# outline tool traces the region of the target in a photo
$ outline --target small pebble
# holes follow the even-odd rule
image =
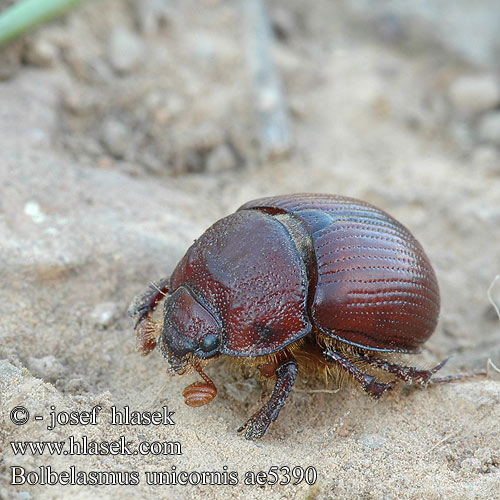
[[[450,125],[449,131],[451,136],[457,143],[463,151],[470,151],[474,147],[475,139],[468,124],[461,120],[454,120]]]
[[[13,383],[22,376],[22,371],[7,361],[5,360],[0,360],[0,389],[3,390],[5,389],[1,385],[9,385]]]
[[[113,68],[119,73],[124,74],[128,73],[137,68],[144,58],[145,52],[145,47],[143,41],[134,33],[126,28],[120,27],[113,30],[111,34],[108,50],[108,59]]]
[[[169,0],[142,0],[139,2],[135,2],[135,15],[136,21],[141,32],[147,34],[155,34],[164,26],[168,25],[173,21],[174,13]]]
[[[488,113],[481,117],[478,127],[478,135],[480,140],[484,142],[498,146],[500,146],[500,111],[496,111]]]
[[[486,447],[478,449],[474,452],[474,458],[478,459],[481,463],[481,471],[485,473],[489,473],[493,471],[500,466],[500,453],[497,451],[495,451],[491,448]]]
[[[224,137],[223,131],[216,125],[212,123],[206,122],[192,130],[185,140],[185,144],[191,149],[202,152],[206,152],[212,150],[222,143],[223,143]]]
[[[19,70],[21,66],[21,58],[24,47],[24,40],[18,40],[11,43],[6,47],[2,47],[0,50],[0,81],[13,78]]]
[[[81,395],[89,392],[90,388],[87,382],[78,376],[77,378],[73,378],[69,380],[64,380],[62,384],[57,387],[66,392],[70,393],[74,395]]]
[[[290,9],[284,6],[279,6],[272,10],[272,21],[273,29],[276,35],[280,39],[285,40],[291,37],[293,33],[297,31],[297,20],[296,18]]]
[[[230,147],[225,144],[221,144],[209,153],[207,160],[206,167],[207,172],[218,172],[227,171],[232,169],[236,167],[236,159]]]
[[[382,13],[374,19],[373,26],[376,33],[384,42],[392,44],[400,43],[404,40],[408,33],[409,29],[402,17],[394,13],[388,11]]]
[[[91,313],[90,317],[94,325],[104,329],[109,327],[113,323],[117,320],[121,312],[119,307],[116,303],[112,302],[105,302],[97,305]]]
[[[163,125],[172,119],[179,116],[186,109],[186,103],[182,97],[175,93],[170,93],[166,94],[159,90],[154,90],[146,96],[144,103],[149,113],[151,113],[154,119],[159,125]]]
[[[39,224],[45,222],[46,216],[42,210],[39,204],[35,201],[29,201],[25,203],[24,210],[24,214],[28,216],[32,219],[34,223]]]
[[[61,255],[55,257],[54,260],[49,260],[42,257],[34,266],[34,275],[37,281],[44,282],[64,279],[75,267],[77,265],[73,256],[67,256]]]
[[[483,171],[485,175],[490,176],[500,176],[500,151],[493,146],[484,144],[477,147],[473,153],[472,158],[473,164]]]
[[[58,359],[51,355],[50,355],[39,358],[35,358],[31,357],[27,359],[27,367],[33,375],[47,381],[53,382],[63,377],[65,373],[65,369]]]
[[[38,38],[31,41],[26,50],[24,57],[25,60],[30,64],[41,67],[46,68],[54,66],[57,60],[58,52],[55,46],[48,41],[41,38]]]
[[[283,71],[291,73],[296,72],[301,70],[302,66],[302,62],[298,55],[291,50],[288,46],[283,44],[279,44],[273,51],[273,56],[277,66]]]
[[[109,152],[116,158],[124,158],[130,139],[129,131],[123,123],[115,119],[110,119],[103,124],[101,135],[101,140]]]
[[[76,86],[73,86],[66,90],[63,95],[63,103],[65,110],[75,116],[82,117],[88,116],[96,111],[99,105],[99,98],[97,94],[92,92],[84,91],[80,88]]]
[[[460,113],[466,115],[476,115],[496,107],[500,102],[500,83],[493,75],[486,74],[482,75],[468,76],[463,76],[455,80],[451,85],[449,89],[449,95],[451,102],[456,110]]]
[[[195,172],[199,172],[203,171],[204,164],[202,155],[197,151],[188,149],[182,152],[176,159],[175,167],[174,169],[176,173]]]
[[[346,438],[344,437],[348,437],[351,432],[349,428],[344,427],[340,427],[337,431],[337,434],[341,437]]]
[[[472,458],[467,458],[462,461],[460,465],[461,465],[461,469],[462,469],[469,472],[482,472],[482,465],[481,461],[477,458],[474,458],[470,457]]]
[[[385,444],[387,440],[383,436],[376,434],[366,434],[361,436],[360,436],[359,440],[363,446],[373,449],[377,449],[385,445]]]

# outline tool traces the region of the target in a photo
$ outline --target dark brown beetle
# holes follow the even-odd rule
[[[129,315],[139,315],[136,324],[138,349],[146,355],[158,344],[169,365],[171,373],[183,374],[193,366],[205,381],[189,385],[184,391],[186,405],[200,406],[211,401],[216,396],[216,387],[201,367],[208,361],[222,354],[256,364],[265,377],[276,377],[275,389],[267,403],[240,428],[251,441],[260,438],[278,414],[291,390],[300,367],[309,371],[319,367],[327,373],[333,367],[355,381],[374,399],[394,386],[396,378],[425,385],[444,362],[429,371],[402,366],[379,356],[383,353],[415,353],[434,331],[439,313],[440,298],[436,276],[421,246],[406,228],[386,213],[363,201],[334,195],[297,194],[266,198],[248,202],[236,212],[216,222],[189,249],[170,277],[151,287],[130,306]],[[164,298],[163,318],[154,319],[155,308]],[[388,372],[392,380],[378,379],[383,372]]]

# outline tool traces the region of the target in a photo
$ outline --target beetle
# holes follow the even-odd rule
[[[266,403],[240,429],[250,441],[262,437],[290,394],[300,368],[308,372],[318,369],[330,374],[343,374],[375,399],[393,387],[398,379],[425,385],[446,360],[428,371],[400,365],[391,358],[391,353],[415,353],[435,330],[440,308],[439,288],[435,273],[422,247],[409,230],[385,212],[366,202],[342,196],[321,194],[295,194],[258,199],[246,203],[234,213],[216,222],[190,247],[170,277],[153,284],[130,305],[128,313],[136,318],[137,349],[146,356],[157,346],[167,360],[170,374],[182,374],[194,368],[203,380],[189,385],[183,392],[186,405],[199,406],[210,403],[218,391],[204,371],[204,366],[216,357],[225,356],[257,366],[264,377],[275,378],[274,390]]]

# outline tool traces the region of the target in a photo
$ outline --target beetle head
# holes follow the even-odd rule
[[[171,372],[183,374],[189,359],[194,360],[199,358],[206,359],[211,358],[219,353],[219,348],[222,330],[218,320],[214,316],[196,297],[190,289],[183,285],[167,298],[164,308],[164,316],[163,329],[159,341],[160,350],[169,363]]]

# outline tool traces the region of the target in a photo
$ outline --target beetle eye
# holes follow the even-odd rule
[[[219,339],[217,335],[213,334],[207,334],[203,339],[200,345],[201,350],[208,353],[212,351],[218,347],[219,343]]]

